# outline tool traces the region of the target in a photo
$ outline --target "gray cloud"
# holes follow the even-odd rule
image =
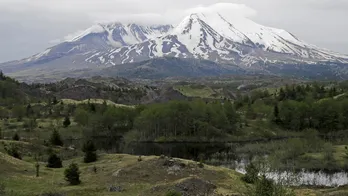
[[[87,28],[94,23],[115,21],[149,23],[177,23],[188,13],[202,10],[213,9],[233,17],[233,14],[242,14],[264,25],[286,29],[306,41],[310,43],[344,53],[348,53],[348,37],[346,33],[348,29],[348,0],[342,0],[220,0],[99,0],[0,0],[0,62],[22,58],[37,53],[62,40],[68,35]]]

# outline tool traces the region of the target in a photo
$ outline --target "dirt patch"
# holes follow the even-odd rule
[[[213,196],[217,195],[215,192],[217,186],[207,181],[203,180],[199,178],[191,177],[193,178],[188,178],[173,184],[169,185],[162,185],[156,186],[152,188],[143,195],[151,195],[155,196],[164,195],[169,192],[174,192],[179,193],[183,196]]]
[[[195,178],[189,178],[191,179],[184,180],[184,181],[179,183],[174,186],[174,190],[181,193],[182,195],[183,196],[193,196],[191,195],[200,196],[204,196],[208,195],[211,196],[215,195],[214,191],[217,187],[213,184],[209,182],[205,181],[201,179]]]
[[[137,182],[152,183],[164,183],[173,182],[181,179],[195,176],[200,177],[204,179],[211,180],[218,180],[227,177],[218,172],[199,167],[197,163],[188,161],[184,161],[179,159],[161,158],[156,158],[154,159],[141,161],[134,164],[125,168],[118,172],[118,175],[113,177],[116,181],[117,180],[124,182],[134,182],[135,178]]]

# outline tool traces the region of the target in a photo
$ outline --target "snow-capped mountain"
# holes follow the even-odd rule
[[[139,43],[151,38],[155,38],[166,34],[174,27],[170,25],[158,25],[148,26],[136,24],[107,23],[105,24],[96,24],[82,32],[77,35],[71,39],[52,47],[47,49],[43,52],[30,57],[19,61],[15,61],[14,63],[37,64],[47,63],[60,58],[73,55],[86,55],[115,48],[117,48]]]
[[[306,43],[300,40],[287,31],[263,26],[256,23],[246,18],[236,17],[230,22],[218,13],[206,15],[206,14],[199,13],[189,15],[175,28],[169,34],[137,44],[110,50],[95,54],[90,55],[86,60],[93,63],[111,65],[135,62],[151,58],[167,56],[182,58],[197,58],[209,60],[217,62],[228,62],[244,66],[250,66],[254,64],[269,62],[271,63],[280,62],[306,62],[311,63],[321,61],[328,61],[347,62],[348,57],[331,52]]]
[[[189,59],[198,59],[212,61],[218,64],[229,65],[236,65],[245,70],[276,74],[284,70],[288,73],[297,72],[303,68],[312,75],[322,75],[328,72],[334,75],[348,74],[348,56],[338,54],[306,43],[285,30],[268,27],[258,24],[249,19],[237,16],[228,20],[219,13],[195,13],[187,16],[177,26],[167,25],[146,26],[137,24],[107,23],[95,25],[71,39],[52,47],[41,53],[26,59],[3,64],[0,67],[3,71],[21,75],[52,73],[54,71],[64,72],[79,69],[116,66],[122,64],[134,63],[162,57],[171,57]],[[316,69],[311,66],[326,66]]]

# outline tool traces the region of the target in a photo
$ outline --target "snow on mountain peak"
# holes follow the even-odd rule
[[[105,40],[110,46],[115,47],[120,47],[139,43],[148,39],[155,38],[159,36],[163,35],[169,32],[173,27],[170,25],[156,25],[148,26],[131,23],[124,24],[119,22],[114,22],[110,23],[101,23],[94,25],[71,39],[67,40],[67,42],[76,42],[89,36],[97,34],[101,37],[105,36]]]
[[[85,62],[108,66],[142,61],[153,58],[164,57],[189,58],[204,59],[216,62],[238,65],[244,67],[262,66],[268,63],[273,64],[283,63],[296,64],[307,63],[314,64],[321,61],[348,62],[348,57],[331,52],[306,43],[297,38],[290,33],[282,29],[267,27],[256,23],[248,18],[238,15],[226,17],[217,12],[197,12],[187,15],[175,28],[171,25],[153,25],[149,26],[132,23],[123,24],[118,22],[98,24],[92,26],[68,41],[55,46],[44,52],[27,59],[26,63],[33,62],[48,62],[66,57],[73,59],[81,59]]]

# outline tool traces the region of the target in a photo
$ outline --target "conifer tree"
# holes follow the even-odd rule
[[[71,123],[71,122],[68,116],[67,116],[64,118],[63,125],[65,128],[69,126]]]
[[[71,163],[67,169],[66,169],[64,173],[65,177],[65,180],[69,182],[71,186],[72,185],[77,185],[81,183],[80,178],[80,172],[77,164],[76,163],[72,163],[72,165]]]
[[[63,143],[60,136],[59,132],[56,130],[54,130],[51,136],[50,141],[52,145],[59,146],[63,146]]]
[[[83,147],[83,152],[85,153],[84,158],[84,162],[87,163],[95,162],[97,159],[96,149],[94,143],[90,140],[86,142]]]

